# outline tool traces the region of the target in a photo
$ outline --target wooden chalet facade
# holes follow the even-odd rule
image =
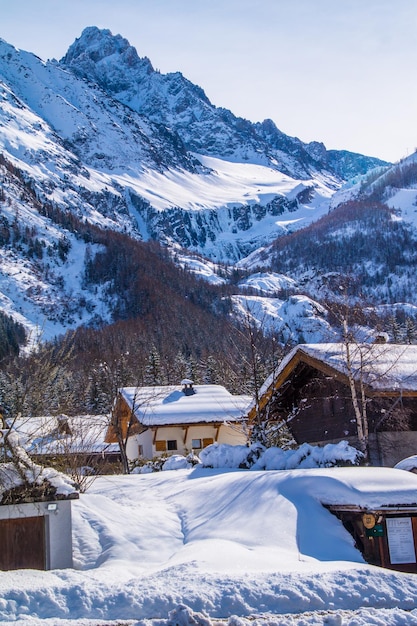
[[[221,385],[194,385],[190,380],[184,380],[179,386],[157,386],[120,389],[115,400],[112,418],[105,440],[109,443],[116,443],[118,439],[117,428],[125,441],[127,437],[126,453],[130,462],[140,458],[148,460],[163,455],[197,453],[207,446],[215,442],[237,445],[245,444],[247,440],[245,416],[251,401],[251,396],[233,396]]]
[[[359,446],[358,435],[350,381],[354,381],[361,412],[365,407],[369,432],[369,453],[371,464],[392,466],[403,458],[417,452],[417,345],[369,344],[350,344],[348,350],[344,343],[336,344],[305,344],[297,346],[283,361],[277,369],[267,380],[260,391],[258,406],[252,405],[249,414],[250,424],[257,419],[277,423],[286,422],[297,444],[306,442],[317,445],[346,440],[355,447]]]

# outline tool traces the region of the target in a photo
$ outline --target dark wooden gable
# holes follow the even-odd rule
[[[142,433],[148,428],[140,424],[137,418],[123,396],[119,392],[112,412],[112,416],[105,438],[105,443],[119,443],[119,438],[125,440],[129,430],[129,436]]]
[[[293,357],[285,366],[260,399],[260,410],[262,419],[281,422],[285,420],[296,442],[320,443],[343,439],[347,439],[355,445],[357,436],[356,422],[349,383],[347,376],[336,370],[328,364],[298,350]],[[398,391],[394,394],[385,390],[378,395],[375,391],[365,388],[366,406],[370,433],[378,431],[417,430],[417,397],[400,397]],[[359,402],[361,397],[361,389],[357,387]],[[249,418],[255,419],[253,412]]]
[[[356,436],[356,426],[352,403],[348,387],[340,381],[316,369],[307,363],[300,361],[285,382],[273,394],[267,409],[269,419],[281,421],[288,420],[288,425],[295,440],[299,443],[325,441]]]

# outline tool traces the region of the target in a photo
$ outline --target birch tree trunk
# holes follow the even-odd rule
[[[368,423],[366,409],[366,401],[363,384],[362,371],[360,373],[361,404],[359,401],[352,364],[351,351],[351,345],[349,341],[347,322],[345,318],[343,322],[344,334],[344,344],[346,352],[346,359],[347,373],[352,401],[356,422],[359,445],[361,451],[364,455],[365,461],[368,461],[369,454],[368,445]]]

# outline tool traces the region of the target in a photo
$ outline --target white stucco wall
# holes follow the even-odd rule
[[[179,426],[159,426],[155,437],[154,431],[150,429],[141,434],[129,438],[127,446],[127,453],[129,460],[133,461],[138,458],[140,445],[142,448],[142,457],[145,459],[151,459],[162,454],[178,454],[185,455],[192,451],[192,439],[211,439],[215,442],[233,445],[246,445],[247,438],[242,428],[239,424],[230,425],[222,424],[219,428],[210,424],[205,424],[201,425],[190,425],[187,429]],[[154,441],[154,440],[171,441],[175,440],[177,443],[177,450],[156,451]],[[199,449],[194,451],[198,453]]]
[[[127,443],[126,450],[127,456],[130,461],[133,461],[139,458],[139,453],[140,445],[142,448],[142,458],[148,459],[152,459],[154,455],[152,443],[153,439],[153,433],[150,429],[141,434],[133,436],[129,438]]]
[[[243,427],[239,424],[234,424],[232,425],[222,425],[220,429],[218,441],[220,443],[226,443],[232,445],[244,445],[248,442],[248,437],[247,433]]]

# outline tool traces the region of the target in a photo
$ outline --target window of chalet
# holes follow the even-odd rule
[[[156,440],[155,443],[155,448],[156,452],[174,451],[178,448],[177,444],[177,440]]]
[[[202,445],[200,444],[202,443],[201,439],[192,439],[192,449],[201,449]]]

